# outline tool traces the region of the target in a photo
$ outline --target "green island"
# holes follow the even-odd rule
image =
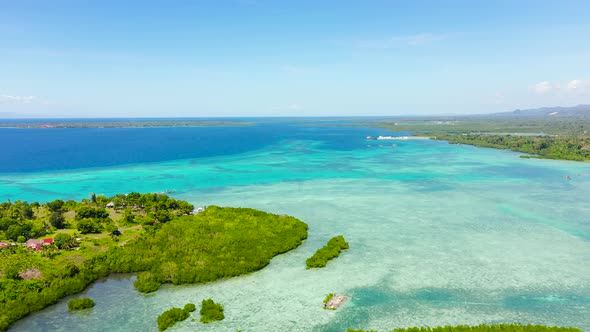
[[[383,121],[372,125],[373,127],[384,128],[397,132],[405,132],[410,131],[417,135],[429,137],[436,140],[443,140],[453,144],[464,144],[482,147],[510,150],[529,154],[524,158],[536,158],[581,161],[590,161],[590,119],[585,117],[543,118],[498,118],[458,117],[456,118],[412,119],[389,121]]]
[[[349,244],[347,243],[342,235],[334,237],[328,241],[327,245],[317,250],[311,257],[306,260],[306,269],[325,267],[328,261],[339,256],[340,252],[345,249],[349,249]]]
[[[198,120],[186,121],[156,121],[134,120],[132,119],[128,121],[114,121],[84,122],[80,121],[62,122],[26,122],[4,123],[0,123],[0,128],[133,128],[156,127],[201,127],[224,126],[251,126],[256,123],[250,122],[228,121],[202,121]]]
[[[221,320],[225,318],[223,310],[224,310],[222,304],[216,303],[211,299],[202,300],[202,306],[200,310],[201,317],[200,321],[203,323],[208,323]]]
[[[482,324],[483,325],[471,326],[464,325],[454,326],[423,327],[400,328],[391,330],[391,332],[583,332],[579,329],[570,327],[561,327],[537,325],[506,324],[487,325]],[[348,329],[347,332],[378,332],[374,330]]]
[[[86,309],[94,307],[95,303],[94,302],[91,298],[80,298],[76,299],[73,299],[68,302],[68,308],[70,311]]]
[[[307,237],[307,225],[293,217],[273,214],[246,208],[226,208],[211,206],[201,211],[184,201],[173,199],[164,194],[149,194],[131,193],[107,197],[94,195],[79,202],[58,200],[46,203],[6,202],[0,204],[0,331],[6,330],[10,324],[32,312],[40,310],[66,296],[81,292],[93,281],[117,272],[141,272],[135,284],[138,290],[144,292],[156,291],[162,284],[203,283],[253,272],[266,266],[272,257],[295,248]]]
[[[189,317],[191,312],[196,311],[196,306],[191,303],[187,303],[183,309],[174,307],[166,311],[159,316],[157,320],[158,327],[159,331],[163,331],[179,322],[179,321],[183,321]]]

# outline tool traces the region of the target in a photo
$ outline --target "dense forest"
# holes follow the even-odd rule
[[[143,194],[132,193],[108,198],[100,196],[77,202],[52,202],[43,204],[20,202],[2,204],[2,220],[5,225],[0,236],[9,241],[0,250],[0,332],[17,319],[54,303],[62,297],[80,292],[96,279],[112,272],[141,272],[135,285],[141,291],[155,291],[163,282],[176,284],[206,282],[239,275],[260,269],[267,265],[272,257],[297,247],[307,236],[307,225],[293,217],[274,215],[251,209],[224,208],[213,206],[198,214],[192,215],[193,205],[173,199],[163,194]],[[53,244],[42,245],[38,251],[12,241],[15,236],[27,239],[55,233]],[[100,233],[80,234],[79,222],[86,219],[100,226]],[[54,210],[64,218],[61,228],[53,226],[49,220]],[[11,227],[20,227],[18,235],[6,231]],[[111,223],[116,226],[115,232],[106,227]],[[35,223],[35,227],[22,226]]]
[[[307,269],[325,267],[328,261],[336,257],[338,257],[341,251],[349,248],[349,245],[341,234],[329,240],[327,244],[323,247],[317,250],[311,257],[306,260]]]
[[[391,330],[391,332],[582,332],[580,329],[568,327],[560,327],[537,325],[504,324],[499,324],[495,325],[487,325],[469,326],[463,325],[455,326],[433,327],[422,327],[400,328]],[[373,330],[363,330],[349,329],[348,332],[377,332]]]

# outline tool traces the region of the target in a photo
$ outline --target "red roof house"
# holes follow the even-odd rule
[[[37,251],[38,250],[41,248],[44,242],[43,240],[28,239],[26,243],[26,247]]]
[[[45,238],[47,239],[43,239],[43,245],[50,245],[54,243],[54,239],[52,238]]]

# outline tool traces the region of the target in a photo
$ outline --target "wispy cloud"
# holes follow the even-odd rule
[[[376,39],[358,40],[354,42],[354,46],[361,48],[384,49],[404,47],[416,47],[430,45],[450,38],[451,37],[447,34],[419,33],[420,34],[399,35],[381,39]]]
[[[33,96],[18,96],[0,94],[0,104],[29,104],[33,102],[36,98]]]

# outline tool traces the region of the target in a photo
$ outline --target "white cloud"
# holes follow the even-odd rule
[[[34,96],[20,96],[4,95],[0,95],[0,104],[28,104],[33,102],[35,98]]]
[[[565,96],[575,94],[581,94],[590,93],[590,81],[578,79],[575,79],[570,81],[563,84],[559,82],[555,82],[543,81],[535,84],[529,87],[529,89],[539,95],[561,95]]]
[[[522,89],[514,98],[515,106],[519,108],[533,108],[557,105],[568,105],[587,104],[590,100],[590,80],[584,79],[570,79],[559,81],[545,81],[539,82],[528,87],[528,91],[524,94]]]
[[[554,85],[548,81],[544,81],[536,84],[530,87],[530,89],[536,93],[541,95],[546,94],[554,90],[559,88],[558,84],[557,86]]]
[[[578,92],[585,92],[590,90],[590,81],[575,79],[569,82],[568,82],[566,86],[569,91]]]

